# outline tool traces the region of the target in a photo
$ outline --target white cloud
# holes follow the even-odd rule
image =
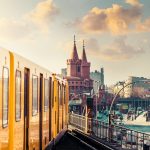
[[[144,52],[144,50],[140,47],[136,47],[136,48],[126,43],[126,37],[124,36],[120,36],[122,37],[119,37],[113,41],[114,42],[108,45],[110,46],[104,46],[100,48],[97,40],[95,39],[90,39],[87,41],[93,41],[88,44],[87,45],[87,49],[89,52],[91,54],[96,57],[99,57],[105,60],[112,61],[120,61],[130,59],[137,55],[145,53]]]
[[[48,30],[49,26],[52,22],[54,18],[54,16],[56,16],[59,12],[58,8],[55,6],[52,0],[44,0],[46,1],[39,2],[33,10],[25,15],[26,20],[27,19],[36,25],[40,27],[44,30]]]
[[[117,4],[114,4],[113,3],[112,8],[101,9],[96,7],[92,8],[90,11],[87,15],[83,17],[79,25],[82,30],[86,32],[93,32],[97,33],[106,32],[110,32],[113,34],[123,34],[129,32],[131,24],[132,25],[133,25],[139,21],[141,17],[141,11],[139,7],[124,8],[121,6]]]
[[[150,32],[150,18],[147,19],[143,22],[138,22],[140,23],[136,25],[136,31],[141,32]]]
[[[100,47],[98,42],[95,38],[91,38],[89,39],[88,39],[84,42],[86,42],[86,48],[89,53],[89,54],[93,55],[97,55],[99,53]]]
[[[53,1],[49,0],[44,0],[46,1],[39,2],[30,12],[23,15],[18,19],[0,18],[0,29],[1,33],[0,34],[0,38],[1,40],[14,39],[21,39],[27,37],[32,37],[32,34],[37,33],[43,33],[44,30],[44,34],[45,33],[50,31],[50,24],[54,21],[52,21],[57,14],[58,14],[58,10],[54,4]]]
[[[140,3],[139,0],[126,0],[126,4],[127,3],[133,6],[137,6],[140,7],[144,5]]]
[[[123,60],[129,59],[137,55],[145,53],[144,52],[144,50],[140,47],[136,47],[136,48],[126,43],[126,37],[120,37],[116,39],[115,40],[112,44],[108,45],[110,46],[105,47],[105,49],[101,51],[102,56],[107,59],[110,60],[118,61]]]
[[[143,21],[142,16],[143,15],[142,12],[143,4],[140,3],[139,0],[126,0],[126,4],[127,2],[130,6],[126,8],[118,4],[112,4],[112,7],[102,9],[97,7],[93,7],[88,13],[81,18],[79,18],[72,23],[71,25],[78,28],[80,32],[89,33],[106,33],[106,32],[110,33],[114,35],[124,35],[129,33],[132,32],[136,33],[141,32],[150,32],[149,25],[150,27],[150,19],[147,19]]]

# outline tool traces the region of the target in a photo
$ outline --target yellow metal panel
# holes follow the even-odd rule
[[[13,150],[14,148],[14,117],[15,119],[14,114],[15,114],[14,103],[15,99],[14,98],[14,82],[15,84],[14,79],[14,60],[13,53],[10,52],[10,92],[9,90],[10,94],[9,109],[9,150]]]

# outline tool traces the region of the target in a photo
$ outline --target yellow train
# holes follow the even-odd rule
[[[54,74],[43,68],[20,56],[7,50],[0,48],[0,150],[41,150],[45,148],[51,140],[57,136],[62,132],[66,130],[67,126],[68,98],[68,85],[66,81],[60,78]]]

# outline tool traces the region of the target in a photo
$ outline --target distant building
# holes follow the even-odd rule
[[[74,38],[74,44],[73,49],[71,55],[72,56],[68,59],[67,60],[67,76],[65,77],[68,81],[69,85],[69,90],[70,96],[73,95],[77,95],[85,93],[91,93],[91,91],[93,88],[93,81],[90,77],[90,62],[87,61],[87,59],[85,50],[84,41],[83,43],[83,47],[82,56],[81,60],[78,56],[78,54],[76,46],[75,37]]]
[[[98,88],[104,86],[104,68],[100,68],[100,71],[95,70],[95,72],[91,72],[90,75],[90,76],[93,81],[93,86],[94,92],[95,94],[98,90]]]
[[[61,75],[62,77],[66,77],[67,75],[67,68],[62,68],[61,71]]]
[[[150,79],[149,79],[142,77],[138,77],[130,76],[127,80],[122,82],[118,82],[114,87],[114,94],[118,93],[118,91],[122,88],[124,89],[120,92],[120,97],[124,98],[128,98],[133,96],[134,97],[138,97],[145,98],[150,96],[150,85],[149,81]],[[130,83],[134,83],[135,81],[135,84],[132,84],[124,88],[123,87],[126,85]]]
[[[132,81],[132,83],[135,82],[135,84],[133,84],[124,89],[124,97],[126,98],[131,97],[131,96],[144,98],[147,97],[147,93],[150,93],[150,85],[149,81],[150,79],[149,79],[142,77],[135,77],[131,76],[128,78],[129,79],[125,81],[125,84],[131,83]]]

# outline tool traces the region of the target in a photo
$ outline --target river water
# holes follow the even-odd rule
[[[140,131],[141,132],[150,133],[150,126],[138,125],[126,125],[124,126],[133,130]]]

